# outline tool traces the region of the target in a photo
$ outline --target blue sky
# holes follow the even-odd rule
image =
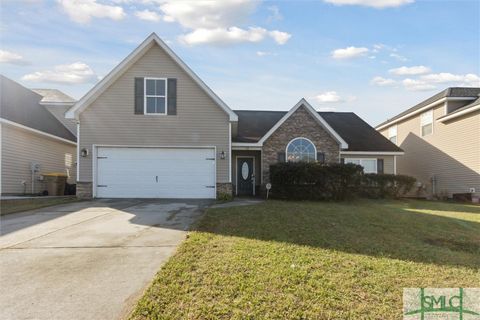
[[[57,88],[79,99],[145,38],[154,31],[233,109],[254,109],[287,110],[303,96],[319,110],[355,112],[371,124],[375,125],[449,86],[480,86],[480,1],[353,0],[279,1],[226,0],[222,1],[104,0],[14,1],[2,1],[0,30],[1,34],[0,57],[1,73],[31,88]]]

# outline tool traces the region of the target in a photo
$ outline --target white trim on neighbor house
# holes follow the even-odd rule
[[[442,122],[450,120],[463,115],[479,110],[480,110],[480,104],[479,104],[458,112],[454,113],[453,114],[444,116],[436,120],[437,121]]]
[[[354,161],[358,160],[360,165],[364,168],[364,172],[367,173],[374,173],[378,174],[378,158],[345,158],[344,161],[345,163],[349,163],[348,161]],[[374,172],[365,172],[365,168],[362,164],[361,165],[362,161],[374,161],[374,164],[375,168]],[[351,163],[353,162],[349,162]]]
[[[306,109],[326,130],[341,146],[342,149],[347,149],[348,145],[346,142],[314,109],[303,97],[299,102],[286,113],[267,133],[259,140],[258,144],[263,145],[264,142],[283,124],[299,107],[303,105]]]
[[[205,84],[180,58],[154,33],[153,33],[148,37],[133,51],[112,70],[86,94],[70,109],[66,112],[66,118],[71,119],[78,119],[79,114],[82,112],[97,98],[131,66],[154,44],[159,45],[193,80],[198,85],[199,85],[214,102],[229,115],[229,121],[238,121],[238,116]]]
[[[71,106],[75,105],[76,102],[50,102],[46,101],[44,102],[40,101],[39,104],[45,106]]]
[[[232,150],[261,150],[262,148],[262,144],[256,143],[250,143],[236,142],[232,142],[231,145]]]
[[[340,151],[340,154],[343,155],[385,155],[404,155],[404,152],[400,152],[384,151]]]
[[[394,173],[396,176],[397,172],[397,156],[393,156],[394,162]]]
[[[232,157],[231,159],[232,153],[232,124],[233,123],[229,122],[229,144],[228,157],[229,167],[228,165],[229,171],[229,183],[232,183]]]
[[[314,161],[317,161],[317,149],[315,144],[309,139],[305,137],[297,137],[289,141],[285,149],[285,162],[288,162],[288,148],[292,142],[296,141],[297,140],[302,139],[306,140],[312,144],[314,148]]]
[[[142,145],[113,145],[93,144],[92,147],[92,197],[96,199],[97,191],[97,187],[96,183],[98,179],[97,176],[97,148],[139,148],[172,149],[213,149],[215,157],[214,162],[215,169],[214,170],[214,193],[216,196],[217,192],[217,150],[216,146],[154,146],[150,145],[146,146]]]
[[[469,100],[473,100],[477,98],[475,97],[445,97],[441,99],[440,99],[429,104],[423,107],[413,111],[397,119],[389,121],[379,126],[375,127],[376,131],[381,130],[392,125],[393,124],[400,122],[403,120],[413,116],[446,101],[456,101]]]
[[[236,176],[235,187],[235,194],[238,195],[238,179],[239,181],[238,172],[238,159],[241,158],[252,158],[253,167],[252,171],[253,179],[252,177],[253,191],[253,196],[255,196],[256,181],[254,180],[256,179],[255,172],[255,156],[241,156],[241,155],[235,157],[235,172]]]
[[[0,118],[0,123],[13,126],[33,133],[56,140],[69,144],[76,146],[78,144],[77,143],[70,140],[59,137],[55,135],[51,134],[32,128],[12,121],[2,118]]]
[[[168,79],[166,78],[150,77],[144,77],[144,115],[160,116],[164,116],[167,115],[167,107],[168,96],[167,98],[168,92]],[[161,96],[162,95],[148,95],[147,97],[147,80],[155,80],[153,81],[159,80],[163,80],[165,84],[165,95]],[[164,111],[163,113],[156,113],[158,112],[152,113],[148,113],[147,110],[147,99],[148,97],[152,98],[157,98],[157,97],[166,99],[165,100]],[[154,82],[155,84],[155,89],[156,87],[156,82]]]

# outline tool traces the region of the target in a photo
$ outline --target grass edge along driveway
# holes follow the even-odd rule
[[[348,203],[271,201],[255,206],[209,209],[195,230],[159,272],[131,315],[131,319],[393,319],[402,318],[402,293],[404,287],[477,287],[480,279],[480,210],[479,206],[413,200],[383,201],[360,200]]]

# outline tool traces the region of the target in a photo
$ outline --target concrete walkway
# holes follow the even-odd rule
[[[174,252],[179,243],[183,240],[190,225],[200,217],[209,202],[178,200],[167,201],[163,200],[105,200],[101,201],[80,202],[5,216],[1,218],[0,255],[0,319],[118,319],[126,316],[160,267]]]

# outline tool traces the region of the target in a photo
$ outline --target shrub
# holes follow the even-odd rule
[[[412,177],[404,175],[382,174],[364,174],[362,181],[362,187],[360,191],[360,195],[365,196],[371,198],[397,198],[404,195],[410,191],[413,187],[416,180]]]
[[[288,163],[278,163],[270,166],[270,180],[272,185],[271,198],[290,200],[344,200],[358,195],[373,198],[396,198],[405,194],[414,186],[415,179],[409,176],[385,174],[364,174],[361,166],[353,164],[348,164],[294,163],[286,162]]]
[[[272,184],[272,197],[279,199],[302,200],[343,200],[349,196],[354,195],[360,184],[362,171],[362,167],[354,164],[328,164],[328,165],[317,163],[290,163],[289,162],[275,164],[270,166],[270,180]]]

